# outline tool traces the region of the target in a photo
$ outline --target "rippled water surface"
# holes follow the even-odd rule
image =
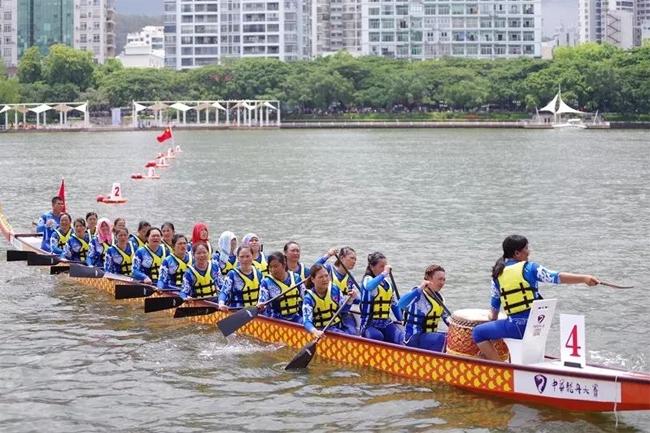
[[[360,255],[355,275],[362,276],[365,256],[376,249],[385,252],[393,266],[398,285],[403,292],[420,280],[424,268],[433,261],[447,268],[446,299],[451,309],[488,307],[490,267],[499,254],[502,237],[517,232],[530,239],[533,259],[552,269],[592,273],[607,280],[637,287],[627,291],[579,286],[542,287],[545,297],[558,297],[560,311],[586,315],[589,358],[593,362],[639,371],[650,371],[650,335],[648,331],[650,240],[650,155],[646,131],[354,130],[350,131],[178,132],[176,139],[185,151],[157,181],[129,181],[160,148],[151,132],[0,135],[0,202],[17,231],[30,231],[32,221],[47,208],[62,176],[66,179],[69,208],[74,217],[93,209],[110,218],[125,216],[131,228],[143,217],[156,224],[172,219],[180,231],[188,232],[195,221],[206,220],[215,239],[222,230],[259,233],[269,253],[293,238],[302,244],[304,260],[309,263],[332,246],[352,245]],[[650,431],[650,413],[619,413],[618,431],[614,414],[577,414],[483,397],[443,385],[408,381],[372,371],[313,360],[307,373],[288,373],[282,368],[296,351],[236,336],[227,341],[213,328],[170,319],[167,315],[144,315],[138,302],[117,302],[105,294],[21,264],[1,262],[0,269],[0,431],[13,432],[57,432],[340,431],[418,432],[423,431],[528,431],[569,432]],[[95,204],[95,196],[108,193],[113,181],[120,181],[129,203],[121,208]],[[550,354],[559,354],[557,317],[547,346]]]

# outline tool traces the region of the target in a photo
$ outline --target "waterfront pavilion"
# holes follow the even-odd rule
[[[171,123],[177,126],[190,127],[194,126],[201,127],[212,126],[235,127],[281,127],[281,110],[279,101],[275,100],[214,100],[204,101],[133,101],[132,112],[132,126],[137,129],[140,120],[147,114],[154,116],[154,125],[163,126]]]
[[[33,120],[35,120],[35,125],[29,126],[37,129],[46,128],[64,128],[70,126],[68,122],[68,117],[71,112],[75,112],[83,114],[83,127],[88,128],[90,124],[89,119],[88,102],[62,102],[60,103],[35,103],[5,104],[0,111],[0,115],[4,113],[4,119],[5,129],[9,129],[10,120],[13,120],[13,129],[19,129],[20,124],[24,129]],[[47,116],[48,112],[58,113],[59,121],[48,125],[47,120]]]

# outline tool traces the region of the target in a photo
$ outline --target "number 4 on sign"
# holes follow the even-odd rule
[[[564,365],[573,367],[584,368],[586,364],[586,348],[585,333],[584,316],[580,315],[576,315],[560,314],[560,321],[561,360]]]

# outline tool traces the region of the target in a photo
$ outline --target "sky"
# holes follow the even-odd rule
[[[556,28],[563,24],[567,27],[576,27],[578,20],[578,0],[542,0],[543,24],[544,29],[543,34],[546,36],[551,36]],[[116,0],[116,6],[118,13],[127,14],[162,15],[163,11],[163,0]]]

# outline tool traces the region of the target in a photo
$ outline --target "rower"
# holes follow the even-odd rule
[[[492,273],[490,322],[480,324],[473,329],[472,337],[485,358],[496,361],[500,360],[498,354],[490,340],[496,340],[504,338],[522,339],[525,331],[532,304],[536,299],[542,299],[538,291],[538,282],[557,284],[576,284],[583,283],[589,286],[594,286],[600,283],[595,276],[583,274],[574,274],[549,270],[534,262],[528,262],[530,252],[528,241],[524,236],[512,235],[505,238],[502,244],[503,256],[498,259],[493,268]],[[499,310],[502,305],[508,318],[497,321]]]
[[[260,287],[260,292],[258,305],[271,299],[283,293],[287,293],[284,296],[268,305],[265,312],[267,316],[281,319],[297,323],[301,323],[301,302],[304,289],[303,285],[293,288],[300,280],[298,276],[286,268],[286,258],[282,252],[275,252],[268,256],[268,265],[269,275],[263,278]]]
[[[52,210],[42,214],[38,221],[35,232],[43,234],[41,245],[41,249],[45,251],[50,251],[50,239],[55,229],[57,229],[60,223],[60,217],[65,207],[63,199],[58,196],[56,196],[51,199]]]
[[[189,297],[194,298],[208,298],[217,296],[218,292],[217,282],[220,275],[218,267],[211,262],[209,253],[205,243],[199,242],[193,246],[192,259],[192,263],[184,273],[183,278],[182,290],[180,296],[184,299]]]
[[[339,309],[343,306],[342,312],[349,309],[353,300],[357,295],[356,290],[352,289],[349,293],[349,297],[345,306],[343,304],[345,298],[337,287],[332,284],[330,276],[325,267],[319,264],[314,264],[310,269],[310,276],[307,280],[302,309],[304,326],[306,330],[316,337],[320,337],[323,333],[322,329],[326,326]],[[343,327],[341,318],[337,315],[328,329],[336,332],[347,333]]]
[[[166,252],[169,256],[173,250],[172,241],[174,237],[175,233],[175,228],[173,223],[169,222],[165,222],[161,225],[162,239],[162,243],[168,252]]]
[[[71,217],[68,213],[62,212],[59,218],[59,224],[58,228],[54,228],[50,238],[50,245],[48,250],[53,254],[60,256],[63,256],[65,247],[72,233],[71,224]]]
[[[110,273],[130,276],[132,273],[133,251],[129,242],[128,243],[129,235],[128,229],[124,227],[118,227],[117,230],[114,226],[113,231],[114,231],[115,243],[107,249],[104,265],[104,271]]]
[[[406,322],[404,340],[405,345],[438,352],[442,352],[446,339],[446,333],[436,332],[441,317],[446,324],[449,318],[443,307],[444,301],[440,293],[446,281],[445,269],[438,265],[433,264],[426,268],[423,281],[402,297],[398,302],[398,307],[406,312]]]
[[[157,283],[158,288],[170,290],[181,290],[183,283],[183,279],[185,272],[191,264],[191,259],[187,250],[188,240],[183,234],[175,234],[171,241],[171,253],[164,259],[160,268],[160,276]]]
[[[85,220],[88,233],[91,240],[96,236],[97,232],[98,216],[96,212],[91,211],[86,214]]]
[[[219,303],[221,311],[227,311],[228,307],[235,308],[245,307],[257,305],[259,298],[259,291],[262,278],[262,273],[253,266],[253,256],[250,246],[242,245],[237,250],[237,267],[229,271],[224,280],[219,297]]]
[[[117,230],[122,228],[126,229],[127,228],[125,219],[121,217],[119,217],[114,220],[113,225],[113,243],[115,242],[116,232]]]
[[[387,278],[391,268],[383,253],[375,252],[368,256],[368,263],[361,287],[361,335],[367,338],[399,344],[403,342],[403,333],[390,317],[391,309],[396,319],[401,322],[402,318],[401,310],[397,306],[395,299],[393,286]]]
[[[295,241],[288,241],[284,246],[283,250],[285,255],[287,259],[287,263],[288,269],[295,273],[303,280],[310,276],[309,270],[304,264],[300,262],[301,254],[301,248],[299,244]]]
[[[191,253],[192,248],[196,243],[201,242],[205,243],[208,249],[209,254],[212,258],[213,253],[213,249],[210,242],[209,237],[209,233],[207,225],[203,222],[199,222],[194,225],[192,232],[192,236],[191,243],[187,246]]]
[[[138,225],[137,234],[130,234],[129,238],[129,242],[133,251],[137,252],[139,248],[144,247],[147,241],[147,234],[151,227],[150,223],[146,221],[140,221]]]
[[[357,258],[355,250],[353,248],[346,246],[337,251],[336,249],[330,249],[326,255],[318,259],[316,263],[322,264],[327,270],[331,277],[332,284],[340,290],[344,297],[352,290],[356,288],[346,269],[350,271],[355,267]],[[348,311],[344,313],[341,313],[342,325],[348,334],[357,335],[357,324],[352,312]],[[339,258],[332,264],[327,260],[338,254]],[[358,304],[359,300],[355,298],[354,303]]]
[[[268,268],[267,258],[263,252],[263,247],[260,240],[259,236],[253,233],[247,233],[242,239],[242,245],[250,245],[253,255],[254,259],[253,264],[265,277],[269,275]]]
[[[237,240],[235,234],[230,231],[225,231],[220,235],[218,243],[219,250],[212,256],[212,261],[218,264],[222,276],[226,276],[230,271],[236,269],[237,263],[237,257],[236,253],[237,247]]]
[[[150,284],[156,284],[158,280],[161,265],[166,256],[166,250],[162,243],[162,232],[156,227],[150,227],[146,235],[147,243],[136,251],[134,256],[133,263],[132,275],[134,279]]]
[[[89,250],[90,236],[87,230],[86,221],[82,218],[77,218],[74,222],[74,229],[69,238],[64,248],[64,252],[63,256],[70,261],[80,262],[85,264],[86,262]]]
[[[91,239],[88,256],[87,265],[102,268],[104,267],[105,258],[106,254],[112,243],[112,230],[110,222],[107,218],[102,218],[98,220],[97,227],[96,236]]]

